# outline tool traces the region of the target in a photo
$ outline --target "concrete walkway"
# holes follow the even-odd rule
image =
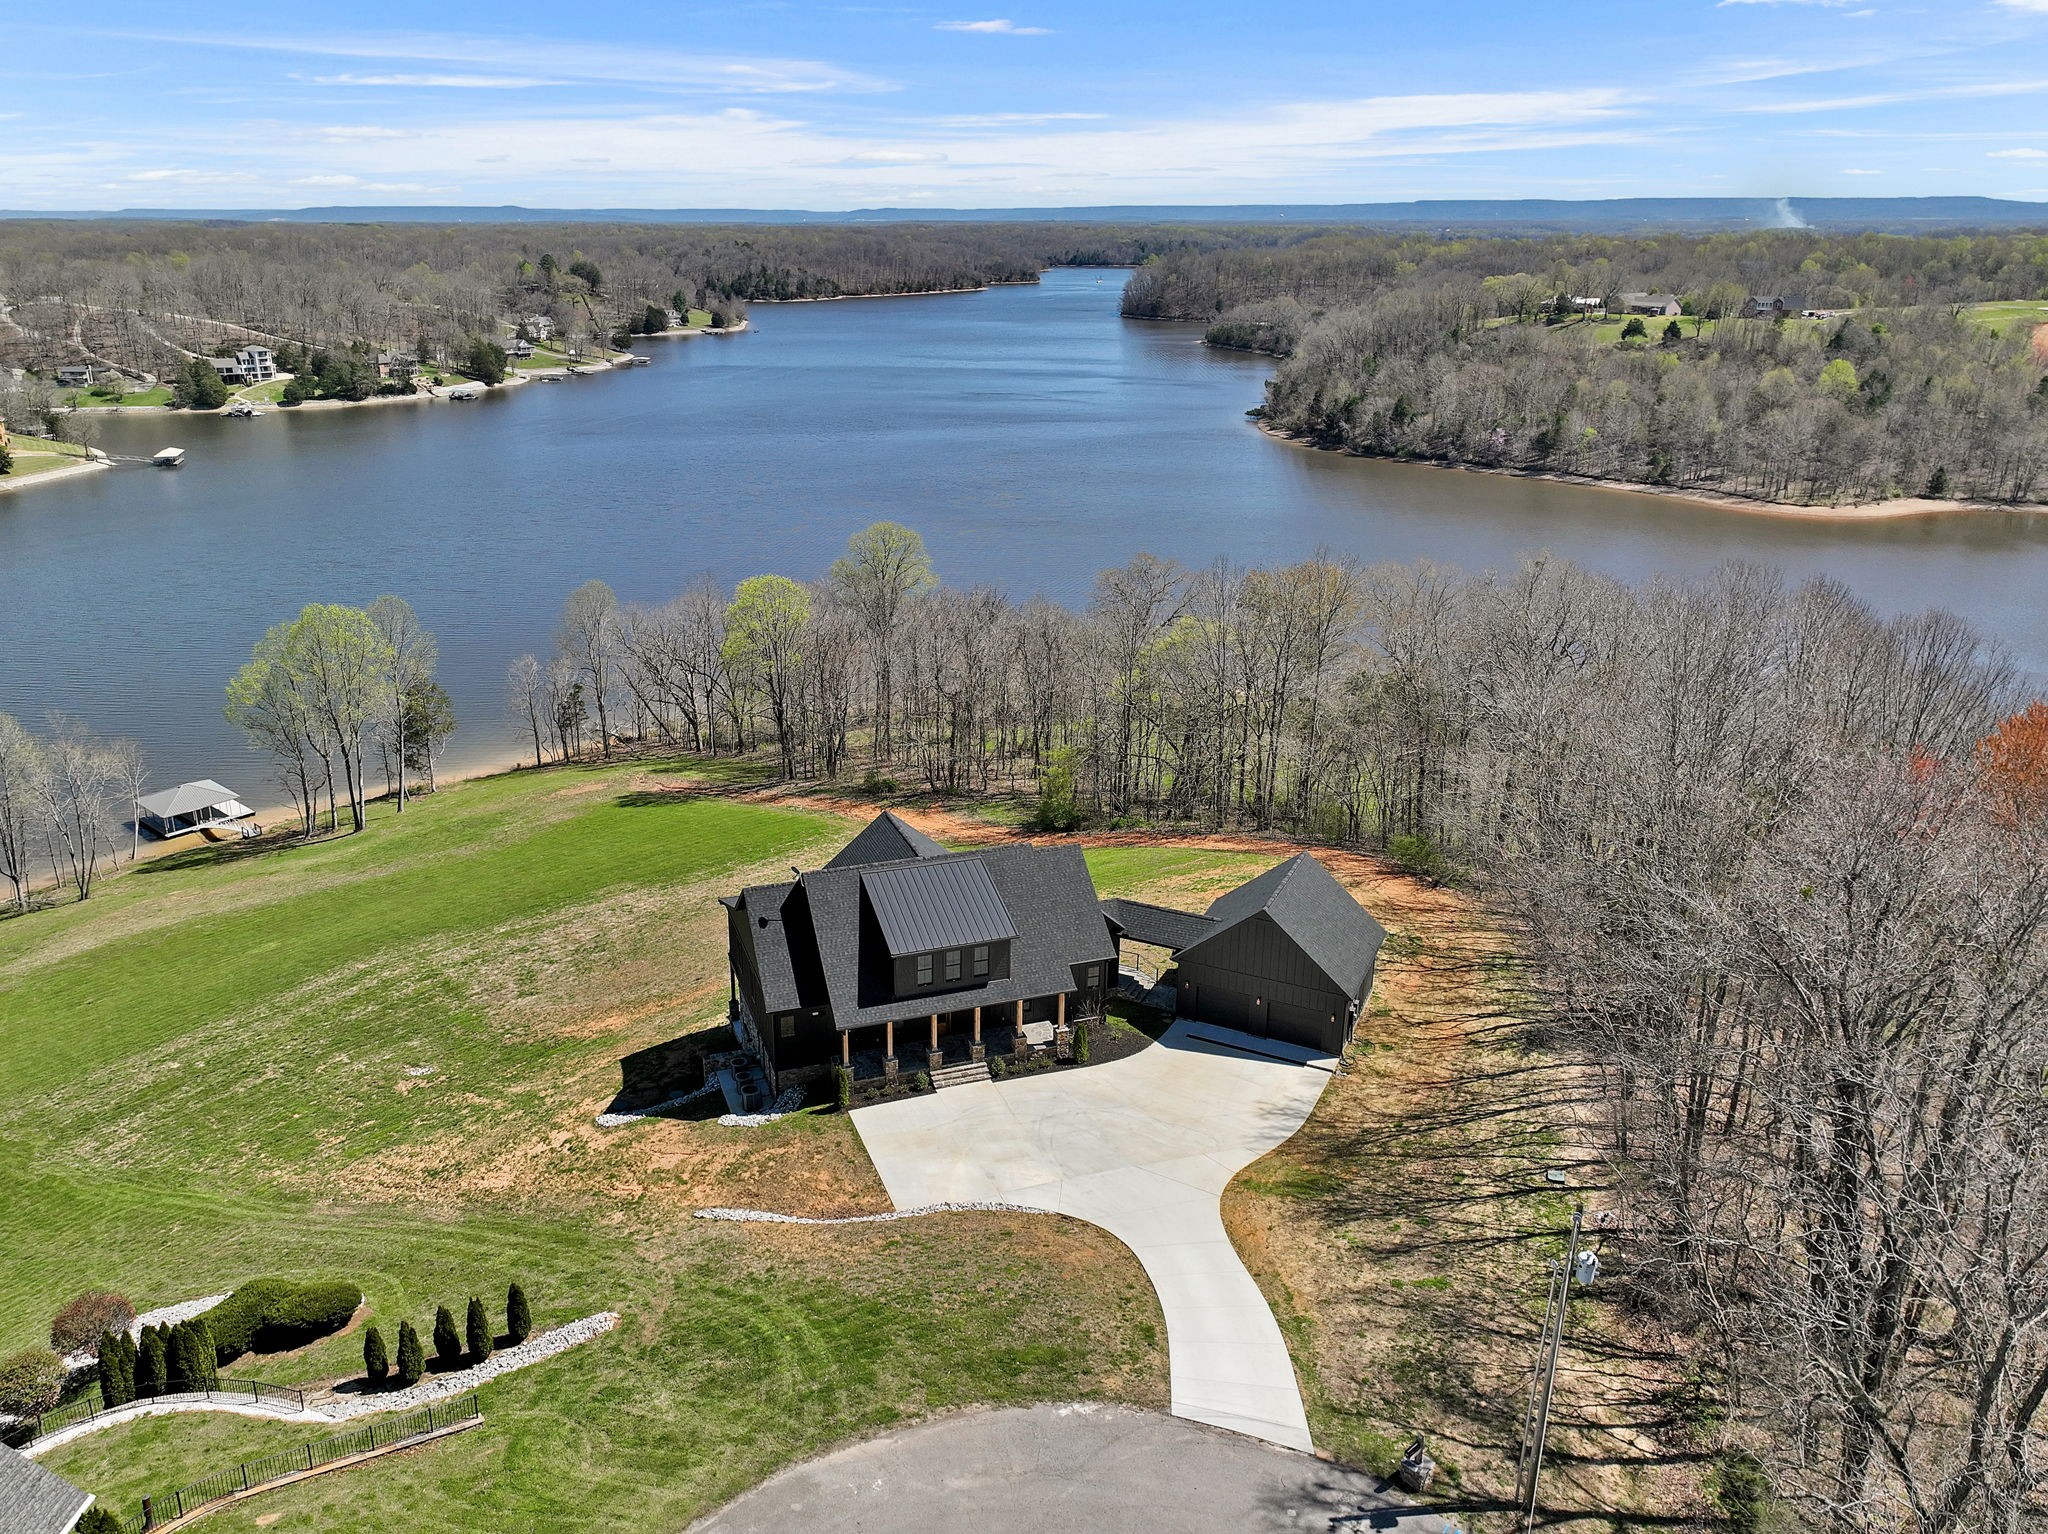
[[[1363,1534],[1376,1530],[1437,1534],[1450,1528],[1443,1518],[1395,1501],[1377,1477],[1153,1413],[1113,1406],[1069,1405],[969,1413],[911,1427],[784,1471],[692,1527],[692,1534],[931,1534],[1106,1534],[1127,1530],[1155,1534]]]
[[[1335,1062],[1306,1051],[1179,1021],[1157,1044],[1125,1059],[1081,1070],[955,1088],[857,1110],[853,1117],[889,1195],[899,1209],[951,1202],[1000,1201],[1074,1216],[1109,1230],[1134,1251],[1159,1295],[1168,1332],[1173,1413],[1305,1452],[1312,1444],[1291,1361],[1271,1311],[1225,1235],[1218,1199],[1234,1173],[1294,1133],[1318,1100]]]

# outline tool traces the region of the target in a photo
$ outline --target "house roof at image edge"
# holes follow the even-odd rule
[[[1073,963],[1114,961],[1114,949],[1080,847],[1017,844],[951,854],[915,831],[910,833],[938,851],[885,862],[844,862],[866,833],[829,865],[788,883],[750,887],[730,902],[747,910],[764,1004],[772,1013],[830,1007],[836,1027],[845,1029],[1054,994],[1074,988]],[[986,983],[901,999],[894,996],[890,944],[873,892],[881,887],[886,907],[904,873],[916,870],[907,881],[923,896],[954,882],[975,892],[978,937],[947,937],[938,947],[998,940],[997,925],[1011,928],[1010,975]],[[913,929],[920,937],[938,935],[937,926]]]
[[[0,1534],[63,1534],[72,1529],[93,1499],[91,1495],[8,1447],[0,1446]]]
[[[1262,916],[1273,921],[1330,980],[1346,994],[1361,1000],[1386,931],[1316,858],[1306,853],[1297,855],[1217,898],[1208,909],[1207,919],[1217,925],[1212,933],[1183,950],[1183,956],[1195,955],[1201,946],[1231,927]]]

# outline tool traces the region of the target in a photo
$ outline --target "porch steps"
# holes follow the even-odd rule
[[[991,1081],[991,1075],[985,1062],[975,1062],[945,1067],[930,1073],[933,1088],[937,1089]]]

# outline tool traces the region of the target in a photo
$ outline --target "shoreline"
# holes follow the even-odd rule
[[[0,494],[22,492],[43,484],[61,482],[99,470],[111,469],[115,466],[110,460],[101,459],[81,461],[17,478],[13,473],[0,478]]]
[[[1769,501],[1722,491],[1665,486],[1547,470],[1449,462],[1417,458],[1397,458],[1338,448],[1322,448],[1261,419],[1253,421],[1256,429],[1271,441],[1297,449],[1381,464],[1544,481],[1616,493],[1655,497],[1752,515],[1819,521],[1864,522],[1995,512],[2022,515],[2048,514],[2048,503],[2010,503],[1919,497],[1900,497],[1887,500],[1818,505]]]
[[[991,282],[974,286],[940,289],[927,289],[880,293],[853,293],[782,299],[747,299],[749,305],[781,305],[836,302],[841,301],[959,295],[987,292],[1002,286],[1029,286],[1038,284],[1038,278]]]

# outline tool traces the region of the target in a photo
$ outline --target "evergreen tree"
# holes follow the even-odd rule
[[[1947,470],[1944,466],[1936,468],[1928,483],[1926,493],[1929,498],[1940,499],[1948,497],[1950,493],[1950,478]]]
[[[189,359],[173,387],[174,403],[183,409],[216,410],[228,403],[229,391],[218,370],[204,358]]]
[[[136,1390],[138,1397],[150,1397],[164,1393],[168,1376],[164,1328],[152,1325],[143,1332],[138,1348],[136,1371]]]
[[[1630,318],[1624,326],[1621,335],[1622,340],[1647,338],[1647,329],[1640,316]]]
[[[1682,331],[1678,320],[1674,318],[1669,321],[1662,334],[1663,341],[1667,344],[1676,345],[1682,340]]]
[[[378,1328],[371,1326],[366,1329],[363,1347],[363,1353],[366,1378],[374,1384],[381,1385],[390,1373],[390,1363],[384,1341]]]
[[[13,466],[13,459],[11,453],[6,445],[0,443],[0,476],[4,476],[12,472]]]
[[[472,1296],[468,1302],[465,1319],[465,1339],[469,1358],[472,1363],[480,1363],[490,1356],[493,1346],[493,1335],[485,1308],[480,1298]]]
[[[449,1307],[438,1306],[433,1333],[436,1360],[446,1367],[459,1362],[462,1354],[462,1340]]]
[[[101,1336],[98,1346],[99,1388],[103,1405],[109,1409],[122,1405],[128,1397],[124,1393],[122,1370],[123,1359],[119,1334],[108,1332]]]
[[[96,1501],[82,1516],[74,1527],[76,1534],[123,1534],[125,1526],[120,1519],[103,1505]]]
[[[197,1338],[189,1327],[182,1323],[172,1327],[167,1348],[167,1372],[169,1388],[174,1392],[205,1390],[204,1367],[199,1355]]]
[[[522,1287],[516,1282],[509,1285],[506,1306],[508,1338],[514,1346],[523,1343],[531,1333],[532,1327],[528,1302]]]
[[[416,1384],[423,1375],[425,1367],[424,1353],[418,1334],[409,1321],[401,1321],[399,1329],[396,1356],[396,1380],[401,1388]]]

